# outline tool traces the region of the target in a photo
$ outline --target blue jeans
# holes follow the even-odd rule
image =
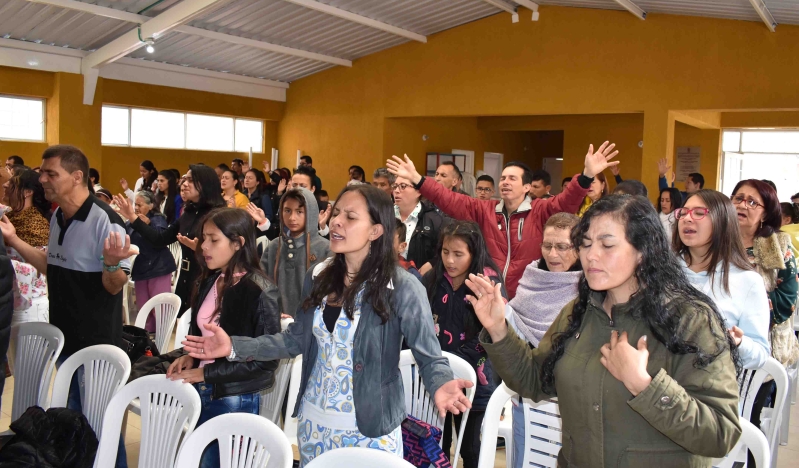
[[[75,372],[71,380],[67,400],[67,409],[70,409],[82,413],[82,403],[85,385],[84,374],[84,369],[81,365]],[[125,449],[124,439],[120,433],[120,437],[115,466],[117,468],[127,468],[126,447]],[[71,356],[62,354],[57,360],[56,367],[59,369],[62,363]],[[99,441],[101,434],[95,434]]]
[[[213,399],[213,384],[202,383],[194,384],[200,396],[201,402],[201,411],[197,426],[198,427],[212,418],[223,414],[239,412],[255,414],[259,414],[260,410],[260,393],[256,393],[228,396],[216,399]],[[218,468],[220,465],[220,457],[219,446],[216,441],[212,441],[206,448],[203,453],[201,459],[200,468]]]

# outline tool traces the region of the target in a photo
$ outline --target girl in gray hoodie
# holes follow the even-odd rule
[[[280,225],[280,236],[269,243],[261,258],[261,266],[269,278],[277,284],[280,292],[280,313],[293,317],[300,302],[303,283],[306,272],[328,257],[329,253],[329,241],[318,234],[319,211],[317,202],[312,192],[302,188],[287,190],[281,199],[278,214]]]

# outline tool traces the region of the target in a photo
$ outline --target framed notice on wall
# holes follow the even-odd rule
[[[694,146],[690,147],[677,147],[676,152],[676,181],[685,181],[689,173],[696,173],[700,172],[700,158],[701,148],[698,146]]]

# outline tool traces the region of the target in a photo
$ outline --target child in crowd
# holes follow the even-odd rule
[[[469,274],[481,274],[496,282],[502,282],[498,268],[490,256],[480,229],[475,222],[455,221],[442,229],[437,250],[440,254],[436,259],[432,270],[425,274],[423,281],[428,293],[435,325],[435,330],[441,349],[461,357],[474,367],[477,378],[477,385],[472,407],[464,431],[460,454],[463,459],[464,468],[476,468],[480,449],[480,433],[486,406],[496,386],[492,368],[485,351],[479,343],[478,335],[483,328],[466,298],[467,294],[474,295],[464,283]],[[448,413],[444,429],[442,445],[445,454],[449,454],[452,440],[452,415]],[[455,419],[456,430],[461,430],[461,418],[459,414]]]
[[[398,217],[396,220],[396,228],[394,234],[394,250],[398,258],[399,265],[422,282],[422,277],[415,264],[412,260],[406,260],[401,254],[407,247],[407,242],[405,242],[407,231],[407,227]]]
[[[261,257],[261,266],[269,278],[279,285],[280,293],[280,309],[283,314],[293,317],[300,302],[303,283],[306,272],[329,256],[329,241],[320,236],[318,229],[319,216],[318,205],[312,192],[302,188],[295,188],[287,191],[282,197],[279,210],[280,228],[280,236],[271,242]]]

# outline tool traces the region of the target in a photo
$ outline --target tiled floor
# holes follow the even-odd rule
[[[799,405],[794,405],[791,410],[791,421],[788,446],[781,446],[778,453],[777,468],[799,468]],[[128,464],[130,468],[134,468],[138,466],[140,435],[140,417],[129,412],[126,437],[126,445]],[[10,411],[12,406],[13,388],[13,377],[7,379],[2,395],[0,411],[0,432],[7,430],[11,421]],[[505,450],[498,450],[494,468],[505,468]]]

